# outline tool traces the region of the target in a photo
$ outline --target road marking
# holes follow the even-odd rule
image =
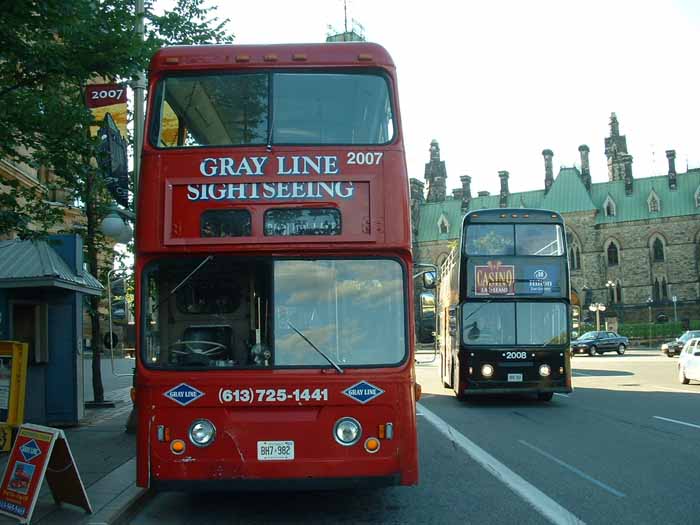
[[[604,490],[620,498],[627,496],[625,494],[594,478],[588,475],[579,469],[561,460],[550,454],[523,440],[518,440],[521,444],[550,459],[558,464],[590,482],[598,486]]]
[[[568,398],[569,396],[570,398],[570,394],[554,393],[554,395]]]
[[[594,377],[594,375],[592,374],[588,374],[578,371],[574,371],[571,373],[575,376]]]
[[[489,454],[424,406],[420,404],[420,410],[425,419],[450,440],[489,472],[529,503],[548,520],[555,524],[583,524],[584,522],[556,502]]]
[[[685,422],[667,418],[658,416],[652,416],[655,418],[661,420],[678,424],[686,426],[695,428],[700,429],[700,425],[693,424]]]
[[[670,388],[656,385],[650,385],[654,388],[678,393],[699,394],[700,394],[700,391],[694,391],[679,389]]]

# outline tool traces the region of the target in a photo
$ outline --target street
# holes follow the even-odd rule
[[[292,493],[189,494],[163,493],[155,495],[132,520],[134,524],[203,522],[208,523],[555,523],[695,523],[700,512],[700,500],[694,490],[700,485],[700,384],[680,385],[676,379],[676,360],[664,357],[654,350],[629,350],[625,356],[574,357],[574,392],[570,395],[556,395],[550,404],[523,397],[485,398],[460,404],[439,382],[439,360],[430,363],[431,354],[419,354],[417,373],[424,392],[419,404],[420,484],[413,488],[397,487],[380,490]]]

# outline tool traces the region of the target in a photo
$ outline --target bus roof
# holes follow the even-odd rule
[[[280,67],[329,66],[380,66],[394,69],[394,64],[388,52],[379,44],[364,42],[336,42],[328,43],[250,45],[208,45],[176,46],[161,48],[153,57],[150,64],[150,72],[176,70],[229,69],[233,68],[262,67],[276,68]]]
[[[464,223],[487,222],[502,220],[510,222],[535,222],[540,221],[556,223],[563,223],[563,218],[557,211],[528,208],[493,208],[491,209],[480,209],[471,211],[466,214],[464,218]]]

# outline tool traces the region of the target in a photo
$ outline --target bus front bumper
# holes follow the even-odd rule
[[[474,381],[468,383],[466,387],[461,390],[462,394],[467,396],[472,395],[510,394],[530,393],[534,394],[545,393],[570,393],[574,390],[571,386],[564,384],[559,385],[553,384],[544,385],[529,383],[511,383],[500,381],[494,382]]]
[[[392,475],[382,476],[335,478],[296,478],[274,479],[221,479],[199,480],[173,480],[151,479],[150,488],[157,492],[172,491],[195,492],[224,491],[261,491],[265,490],[280,491],[309,491],[347,489],[357,489],[376,488],[401,485],[401,475],[397,473]]]

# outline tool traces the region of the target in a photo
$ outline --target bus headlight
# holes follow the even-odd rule
[[[489,364],[484,364],[481,369],[481,372],[484,377],[489,378],[493,376],[494,370],[493,366]]]
[[[547,364],[541,364],[539,368],[539,373],[541,377],[546,377],[550,376],[551,372],[551,367]]]
[[[333,434],[336,441],[343,446],[351,446],[358,442],[362,434],[362,429],[360,423],[352,417],[344,417],[335,422]]]
[[[213,424],[208,420],[204,419],[200,419],[194,421],[190,427],[188,433],[190,441],[196,446],[201,447],[205,447],[209,445],[213,442],[215,436],[216,430]]]

